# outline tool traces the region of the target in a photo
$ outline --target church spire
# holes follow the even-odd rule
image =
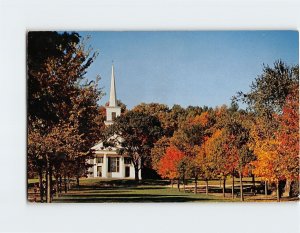
[[[105,125],[109,125],[113,124],[113,123],[116,118],[117,117],[121,115],[121,107],[118,106],[117,103],[116,87],[115,80],[114,65],[112,65],[111,70],[110,90],[109,97],[109,104],[110,105],[106,106],[106,118]]]
[[[115,83],[114,70],[114,66],[112,65],[111,83],[110,92],[109,104],[110,105],[106,106],[106,118],[105,125],[110,125],[114,123],[115,118],[121,115],[121,106],[120,108],[117,104],[116,90]]]
[[[116,95],[115,78],[114,75],[114,65],[112,65],[111,83],[110,92],[109,106],[111,107],[115,107],[117,106],[117,102],[115,101],[117,100]]]

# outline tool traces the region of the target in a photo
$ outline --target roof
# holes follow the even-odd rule
[[[92,150],[97,151],[115,151],[122,148],[121,143],[123,141],[123,137],[122,139],[121,137],[117,135],[115,135],[111,136],[108,140],[109,141],[116,141],[116,145],[115,147],[109,146],[105,147],[103,144],[104,144],[103,141],[98,142],[98,143],[91,148]]]

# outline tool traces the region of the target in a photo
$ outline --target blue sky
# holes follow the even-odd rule
[[[99,50],[99,55],[86,74],[89,79],[94,79],[98,73],[101,77],[100,85],[107,94],[100,101],[100,105],[108,101],[112,60],[114,61],[117,92],[117,98],[127,105],[129,109],[142,102],[150,103],[155,102],[163,103],[168,105],[179,104],[185,108],[189,105],[198,106],[206,105],[212,107],[224,104],[229,105],[232,96],[238,91],[247,91],[252,81],[262,72],[263,64],[272,65],[275,60],[281,59],[289,65],[299,64],[298,32],[294,31],[211,31],[145,32],[78,32],[83,37],[90,35],[91,37],[88,43],[95,50]]]

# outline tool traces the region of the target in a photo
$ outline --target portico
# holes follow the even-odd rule
[[[90,172],[94,175],[90,177],[109,178],[134,178],[134,168],[131,164],[131,162],[130,158],[122,156],[112,152],[113,153],[97,153],[95,158],[91,159],[90,160],[90,164],[94,164],[94,166],[92,167]]]

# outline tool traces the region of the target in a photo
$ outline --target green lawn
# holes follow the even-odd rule
[[[205,182],[201,181],[198,182],[198,189],[199,193],[195,194],[191,192],[184,192],[181,184],[181,191],[178,191],[175,183],[172,189],[168,181],[158,180],[144,180],[139,184],[137,185],[134,180],[103,180],[94,178],[88,179],[82,178],[84,179],[80,179],[80,187],[75,187],[75,185],[66,193],[62,192],[58,198],[54,195],[54,199],[53,202],[60,203],[92,203],[99,202],[97,203],[110,202],[108,203],[117,202],[159,202],[163,203],[172,202],[236,202],[241,200],[235,196],[235,200],[231,198],[231,181],[226,181],[226,197],[224,198],[222,194],[222,189],[220,186],[220,182],[216,180],[212,181],[209,181],[209,194],[205,195]],[[253,195],[249,192],[245,192],[245,201],[269,201],[276,201],[276,197],[271,195],[266,196],[261,194]],[[235,187],[235,192],[239,192],[238,180],[236,180]],[[250,186],[250,180],[246,180],[244,183],[245,186]],[[193,184],[192,182],[187,185],[193,192]],[[29,197],[32,197],[33,193],[32,188],[29,189]],[[29,183],[34,183],[34,180],[29,180]],[[287,202],[293,199],[286,199]],[[258,181],[256,185],[260,185]]]
[[[134,181],[126,180],[116,181],[118,180],[105,181],[97,179],[82,179],[80,188],[74,188],[66,194],[63,193],[60,198],[55,198],[53,202],[188,202],[211,201],[231,201],[231,199],[224,199],[214,195],[197,194],[180,192],[175,188],[171,188],[163,182],[150,182],[144,181],[144,184],[139,185],[135,185]]]
[[[54,198],[54,202],[127,202],[204,202],[226,202],[239,201],[239,198],[231,199],[231,195],[229,190],[224,199],[221,192],[220,194],[220,189],[216,191],[218,189],[219,181],[211,181],[209,185],[215,186],[214,192],[207,195],[204,193],[198,193],[196,194],[189,192],[178,191],[175,184],[172,189],[167,181],[143,181],[142,184],[136,185],[133,180],[112,180],[90,179],[81,179],[79,188],[74,187],[67,193],[62,193],[59,198]],[[204,182],[200,181],[199,184],[199,189],[204,189]]]

